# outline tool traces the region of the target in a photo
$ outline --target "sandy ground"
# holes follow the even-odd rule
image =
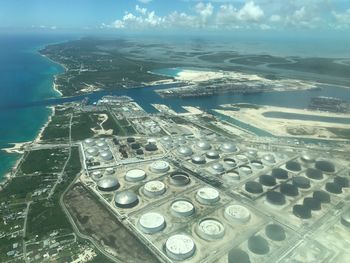
[[[162,104],[151,104],[152,106],[160,112],[166,113],[174,115],[178,114],[176,112],[166,105]]]
[[[204,112],[199,109],[199,108],[191,106],[182,106],[183,110],[184,108],[188,113],[196,115],[199,114],[203,114]]]
[[[313,138],[336,139],[334,134],[328,131],[327,128],[335,128],[350,129],[350,124],[331,123],[327,122],[313,121],[295,120],[287,119],[269,118],[262,115],[264,112],[275,111],[292,113],[305,114],[317,116],[334,117],[350,117],[350,114],[340,114],[328,113],[313,111],[275,107],[265,106],[260,109],[251,109],[243,108],[239,111],[223,110],[215,110],[216,112],[236,119],[243,122],[264,130],[276,136],[300,137],[307,138]],[[287,132],[292,130],[292,131],[296,130],[303,131],[304,135],[293,135]]]
[[[179,72],[175,78],[176,79],[183,81],[190,81],[199,82],[217,79],[225,77],[225,74],[222,72],[203,71],[189,70],[181,70],[183,71]]]
[[[262,106],[258,109],[241,108],[240,112],[251,111],[255,113],[256,114],[262,115],[263,113],[270,112],[278,112],[291,113],[307,115],[320,116],[324,117],[345,118],[350,118],[350,114],[348,113],[335,113],[331,112],[319,111],[304,109],[287,108],[283,107],[269,106]],[[224,104],[219,106],[222,108],[239,107],[239,104]]]
[[[37,136],[33,142],[35,144],[41,143],[42,141],[42,135],[44,131],[48,125],[51,121],[52,120],[52,116],[56,115],[55,114],[55,107],[51,106],[52,107],[49,107],[52,111],[51,115],[49,116],[48,120],[39,131],[38,135]]]
[[[11,143],[12,146],[7,148],[3,148],[2,150],[9,154],[14,153],[22,154],[23,152],[24,147],[27,146],[27,145],[33,143],[30,141],[26,142],[14,143]]]
[[[308,81],[303,81],[295,79],[285,79],[271,80],[260,76],[255,74],[251,74],[229,71],[189,70],[185,69],[178,73],[175,79],[181,81],[195,83],[217,80],[225,80],[230,82],[239,81],[247,82],[247,83],[251,82],[255,83],[264,84],[271,87],[274,91],[297,90],[304,90],[314,88],[316,87],[316,83]]]
[[[108,120],[108,118],[107,114],[99,114],[98,116],[98,120],[101,122],[98,124],[100,127],[100,129],[95,129],[93,128],[91,129],[95,134],[100,135],[111,135],[113,134],[113,130],[112,129],[106,130],[103,128],[103,124]]]
[[[162,85],[167,84],[172,84],[181,83],[178,81],[176,81],[172,79],[167,79],[163,80],[159,80],[150,82],[146,82],[142,83],[143,85],[148,86]],[[154,73],[149,72],[152,74]]]
[[[55,92],[56,92],[61,96],[63,96],[63,93],[59,90],[58,86],[59,87],[55,82],[56,82],[56,75],[53,83],[53,88]]]

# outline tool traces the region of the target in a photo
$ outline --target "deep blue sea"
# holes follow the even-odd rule
[[[41,35],[35,34],[17,35],[0,33],[0,148],[7,147],[9,143],[29,141],[35,138],[39,130],[47,120],[51,112],[46,106],[70,100],[82,100],[84,96],[67,100],[59,98],[58,94],[52,90],[53,78],[55,74],[63,72],[63,68],[37,53],[40,48],[48,44],[79,38],[79,36],[65,35]],[[244,102],[286,107],[306,108],[311,97],[320,96],[334,96],[350,101],[350,89],[339,88],[330,86],[325,87],[321,90],[313,91],[278,92],[257,94],[246,96],[228,95],[228,94],[209,97],[180,99],[176,98],[168,99],[162,99],[153,90],[164,86],[113,91],[113,95],[126,95],[131,97],[143,107],[147,112],[157,112],[150,104],[155,103],[166,104],[178,112],[184,111],[180,106],[187,105],[198,106],[206,110],[217,108],[219,104]],[[234,46],[229,46],[231,50],[237,49],[242,52],[239,47],[246,47],[244,51],[248,52],[254,49],[254,53],[269,53],[268,50],[278,50],[285,55],[307,55],[310,45],[285,46],[285,42],[280,43],[275,41],[261,43],[257,41],[251,41],[247,44],[244,40],[240,42],[236,41]],[[342,57],[350,57],[349,50],[341,45],[333,50],[328,42],[318,45],[317,54],[311,55]],[[14,155],[9,155],[0,151],[0,178],[11,169],[18,157]],[[89,96],[92,103],[110,92],[98,92]],[[180,69],[160,69],[159,73],[175,75]],[[201,43],[196,38],[193,43]],[[170,37],[168,41],[173,42]]]
[[[32,140],[35,138],[39,130],[48,119],[51,110],[45,107],[12,108],[11,105],[19,105],[59,96],[52,88],[53,75],[63,71],[63,68],[43,57],[38,52],[39,48],[47,44],[63,40],[67,38],[62,36],[42,35],[18,35],[0,34],[0,103],[1,107],[0,114],[0,148],[7,147],[9,142],[22,142]],[[19,156],[6,154],[0,150],[0,179],[13,165]]]

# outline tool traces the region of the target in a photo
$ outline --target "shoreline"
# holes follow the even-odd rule
[[[39,49],[38,51],[37,51],[39,55],[40,55],[51,62],[63,68],[65,72],[54,74],[53,77],[52,89],[61,97],[63,97],[63,93],[58,87],[60,86],[56,84],[57,76],[60,74],[62,74],[68,71],[68,68],[63,64],[61,64],[53,60],[46,55],[41,53]]]
[[[5,173],[0,179],[0,191],[5,188],[8,183],[15,177],[18,167],[23,160],[24,154],[23,148],[31,144],[40,143],[43,132],[51,121],[55,113],[55,109],[55,106],[45,107],[51,109],[51,113],[50,113],[46,122],[41,127],[32,141],[23,142],[9,143],[8,144],[13,146],[0,149],[7,154],[17,154],[21,155],[16,161],[12,167],[9,172]],[[58,88],[55,82],[57,75],[62,73],[58,73],[53,75],[54,78],[51,87],[52,91],[53,89],[60,97],[64,97],[62,93]],[[68,70],[66,66],[56,62],[40,52],[40,50],[37,50],[37,54],[41,55],[50,61],[50,62],[60,66],[66,71]]]
[[[10,171],[4,174],[4,175],[0,180],[0,191],[15,177],[16,173],[13,171],[17,171],[18,167],[22,160],[24,156],[24,152],[23,148],[32,144],[36,144],[41,143],[41,138],[44,131],[52,119],[55,113],[55,106],[51,106],[47,108],[51,108],[51,113],[48,117],[48,119],[45,123],[40,129],[34,139],[35,140],[24,142],[12,143],[8,143],[13,146],[0,149],[8,154],[17,154],[21,155],[19,158],[12,167]]]
[[[24,142],[10,143],[8,144],[13,146],[2,148],[1,150],[9,154],[17,153],[18,154],[23,154],[23,150],[22,149],[26,146],[32,143],[32,141],[28,141]]]

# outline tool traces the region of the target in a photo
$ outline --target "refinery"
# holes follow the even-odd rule
[[[138,239],[147,246],[160,262],[284,262],[292,262],[296,259],[306,257],[313,261],[333,259],[341,263],[348,255],[344,249],[350,241],[349,236],[334,243],[329,248],[324,232],[319,231],[321,224],[328,234],[327,238],[335,238],[349,231],[349,172],[347,160],[333,154],[312,149],[299,149],[274,146],[261,142],[252,143],[239,139],[230,140],[216,133],[201,129],[189,134],[193,127],[182,125],[184,133],[166,134],[159,136],[108,137],[86,139],[80,144],[85,172],[80,176],[80,181],[93,192]],[[322,224],[329,220],[335,225]]]
[[[71,124],[73,140],[53,140],[27,146],[29,150],[24,159],[25,165],[19,171],[20,177],[46,178],[42,183],[30,184],[37,190],[30,195],[32,199],[42,199],[55,217],[56,207],[50,205],[54,202],[63,209],[60,219],[43,223],[43,231],[51,224],[68,220],[74,231],[70,234],[60,225],[47,235],[40,236],[44,241],[39,243],[35,235],[29,235],[25,250],[27,262],[37,262],[49,255],[57,258],[62,248],[68,250],[78,236],[89,243],[74,249],[81,254],[99,257],[90,251],[97,251],[111,262],[213,263],[314,262],[348,262],[350,239],[350,194],[349,145],[345,142],[328,142],[313,141],[309,143],[291,138],[255,136],[247,130],[194,107],[184,107],[185,112],[178,113],[161,104],[152,105],[158,112],[148,113],[130,98],[108,96],[103,98],[94,105],[77,104],[62,106],[63,113],[71,109],[77,117],[85,114],[92,123],[86,130]],[[78,165],[69,182],[66,174],[56,167],[71,168]],[[29,223],[42,220],[41,209],[37,209],[37,214],[29,214]],[[6,257],[21,257],[17,254],[18,241],[6,253]],[[40,174],[31,168],[34,161],[39,168],[44,169]],[[75,149],[72,153],[65,149],[68,141]],[[74,165],[66,160],[70,154],[74,154]],[[61,191],[61,199],[56,196],[54,191]],[[55,132],[61,128],[53,122]],[[55,172],[48,174],[46,165]],[[55,149],[61,143],[63,149]],[[4,220],[12,220],[7,214]]]

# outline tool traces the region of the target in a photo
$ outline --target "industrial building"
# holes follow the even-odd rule
[[[80,179],[97,194],[115,213],[118,218],[124,219],[129,228],[164,262],[271,262],[283,255],[288,258],[296,257],[303,252],[300,245],[285,255],[286,249],[300,240],[300,235],[309,231],[326,217],[334,217],[340,229],[350,231],[349,210],[344,206],[344,213],[334,216],[334,207],[350,194],[348,162],[315,152],[273,151],[265,147],[254,147],[250,144],[224,140],[215,134],[210,136],[164,136],[160,138],[134,137],[111,139],[87,139],[82,144],[85,155],[86,173]],[[137,158],[136,150],[144,150],[143,159]],[[119,149],[124,149],[128,157],[124,159]],[[329,250],[329,255],[337,256],[336,252]],[[99,166],[90,164],[94,162],[100,162]]]

